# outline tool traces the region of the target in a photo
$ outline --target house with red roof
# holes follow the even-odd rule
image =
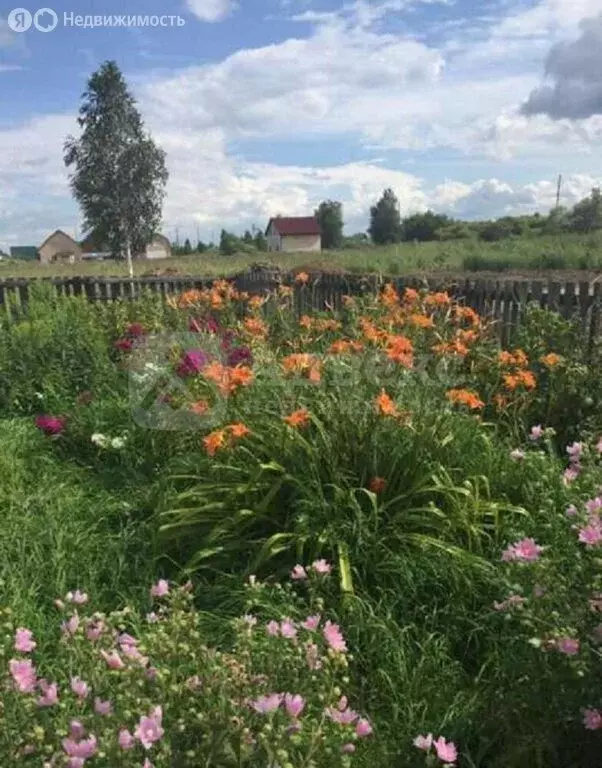
[[[269,251],[298,252],[306,252],[321,251],[321,231],[319,223],[315,216],[303,217],[284,217],[278,216],[270,219],[265,233]]]

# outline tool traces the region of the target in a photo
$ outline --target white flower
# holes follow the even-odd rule
[[[127,438],[125,436],[121,437],[117,437],[112,439],[111,442],[111,447],[114,449],[119,450],[123,448],[125,446]]]
[[[91,437],[91,442],[98,446],[104,448],[108,446],[109,440],[106,436],[100,433],[94,433]]]

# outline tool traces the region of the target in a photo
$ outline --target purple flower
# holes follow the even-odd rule
[[[57,417],[49,415],[40,415],[35,420],[36,427],[49,436],[53,436],[60,435],[64,430],[66,421],[64,417]]]
[[[251,702],[251,706],[260,714],[268,714],[278,709],[282,701],[282,694],[273,693],[272,694],[259,697],[256,701]]]
[[[249,346],[239,346],[228,352],[227,359],[227,365],[231,367],[236,367],[237,365],[244,364],[250,366],[253,364],[253,356]]]
[[[184,353],[178,365],[177,370],[178,375],[183,378],[194,375],[199,374],[208,363],[210,359],[209,355],[203,351],[198,349],[192,349],[194,350],[189,350]]]

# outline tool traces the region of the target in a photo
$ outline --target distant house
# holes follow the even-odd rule
[[[319,223],[313,215],[309,217],[275,217],[270,220],[265,232],[269,251],[298,252],[306,252],[321,251],[321,232]]]
[[[150,260],[165,259],[172,257],[172,250],[170,241],[164,236],[160,234],[156,234],[150,243],[146,247],[145,251],[142,255],[142,257]]]
[[[158,259],[166,259],[172,257],[172,251],[170,241],[163,235],[157,233],[141,254],[134,254],[134,258],[157,260]],[[83,258],[87,260],[90,259],[109,259],[113,258],[112,252],[107,245],[96,241],[94,237],[94,233],[90,233],[82,242]]]
[[[34,261],[38,259],[38,251],[37,247],[33,246],[14,246],[10,248],[10,256],[12,259],[16,259],[28,261]]]
[[[57,230],[47,238],[38,249],[39,262],[43,264],[48,264],[56,262],[64,262],[73,263],[82,259],[82,250],[79,244],[71,237],[61,230]]]

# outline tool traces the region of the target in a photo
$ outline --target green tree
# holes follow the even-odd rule
[[[254,239],[252,234],[249,230],[245,230],[244,234],[242,239],[245,244],[249,245],[253,245],[254,243]]]
[[[164,152],[157,147],[145,129],[135,101],[128,91],[123,75],[114,61],[107,61],[90,78],[80,106],[78,122],[82,131],[79,139],[69,136],[66,141],[64,159],[66,166],[73,169],[70,178],[71,189],[83,213],[85,227],[94,232],[115,256],[126,256],[132,276],[131,253],[140,254],[159,228],[168,173],[166,169]]]
[[[192,246],[190,241],[189,238],[186,238],[183,247],[183,253],[187,255],[192,253]]]
[[[602,227],[602,193],[600,187],[592,188],[592,192],[590,196],[582,200],[574,206],[570,218],[571,229],[577,232],[586,233]]]
[[[337,201],[327,200],[320,203],[319,207],[316,209],[315,214],[321,229],[321,234],[322,248],[329,249],[341,248],[343,243],[343,228],[344,226],[342,204]]]
[[[219,250],[222,255],[233,255],[240,250],[240,242],[239,238],[223,229],[221,230],[220,239]]]
[[[262,231],[258,231],[255,235],[254,242],[257,251],[263,252],[267,252],[268,249],[267,240]]]
[[[385,190],[382,196],[375,206],[371,207],[369,233],[374,243],[381,245],[400,242],[402,238],[402,230],[401,219],[398,200],[391,188]]]
[[[199,240],[196,247],[196,252],[201,253],[205,253],[208,249],[208,247],[203,241]]]
[[[567,230],[570,224],[569,213],[566,207],[558,205],[554,207],[550,212],[543,225],[542,232],[545,234],[555,235]]]
[[[436,214],[429,209],[426,213],[418,213],[403,219],[402,223],[403,235],[403,239],[407,241],[432,241],[437,239],[436,231],[453,223],[451,219],[447,216],[442,214]]]

